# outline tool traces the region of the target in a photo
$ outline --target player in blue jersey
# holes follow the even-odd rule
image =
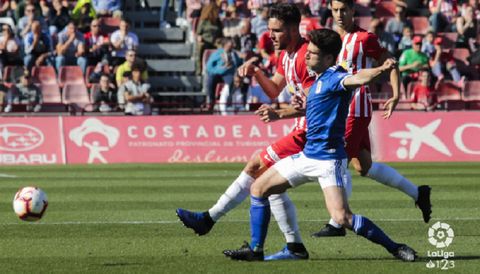
[[[274,194],[283,193],[289,188],[298,186],[314,179],[318,181],[323,191],[327,208],[331,216],[336,222],[344,227],[352,230],[357,234],[385,247],[394,256],[405,261],[414,261],[417,253],[407,245],[394,242],[377,226],[367,218],[350,211],[344,187],[344,178],[347,167],[347,154],[345,150],[344,136],[349,105],[353,90],[358,87],[370,83],[382,73],[390,70],[396,66],[396,61],[392,59],[387,59],[382,66],[371,69],[364,69],[354,75],[349,74],[341,66],[333,66],[342,45],[341,37],[331,29],[313,30],[309,35],[310,41],[307,49],[306,64],[317,76],[316,81],[312,86],[306,101],[307,142],[302,152],[281,160],[257,179],[250,189],[251,197],[250,217],[251,221],[251,245],[247,244],[236,250],[225,250],[223,254],[236,260],[256,261],[264,259],[263,247],[267,233],[270,216],[269,196]]]

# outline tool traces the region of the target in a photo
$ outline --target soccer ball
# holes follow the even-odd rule
[[[32,186],[28,186],[20,189],[15,195],[13,202],[13,207],[15,212],[20,219],[26,221],[37,221],[41,219],[47,208],[48,204],[47,197],[45,193],[40,188]]]

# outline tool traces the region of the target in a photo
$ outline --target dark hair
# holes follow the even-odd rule
[[[331,54],[336,58],[340,51],[342,47],[342,41],[340,35],[336,32],[332,30],[328,29],[316,29],[318,30],[313,30],[308,33],[308,37],[311,42],[322,51],[322,53],[326,55]]]
[[[350,8],[354,8],[354,0],[330,0],[330,3],[334,1],[340,2],[345,4],[346,5]]]
[[[132,71],[137,71],[142,72],[142,67],[139,63],[134,63],[131,67],[131,71],[134,72]]]
[[[281,4],[273,5],[269,11],[269,18],[275,18],[281,21],[286,25],[291,26],[297,26],[299,25],[301,20],[301,16],[300,12],[298,8],[295,4],[285,3],[279,3]]]

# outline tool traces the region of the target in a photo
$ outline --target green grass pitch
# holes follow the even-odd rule
[[[409,197],[398,191],[357,176],[353,176],[353,195],[349,203],[353,211],[369,217],[387,232],[394,240],[406,243],[416,249],[421,258],[415,263],[404,263],[394,259],[381,247],[373,244],[349,231],[346,238],[316,239],[309,237],[328,220],[320,187],[313,183],[288,191],[297,208],[298,218],[305,244],[310,252],[311,259],[307,261],[273,262],[260,262],[252,263],[231,261],[222,255],[222,249],[239,247],[243,240],[249,240],[248,200],[221,220],[207,236],[198,237],[190,230],[183,227],[176,217],[175,208],[180,207],[196,210],[207,210],[218,198],[242,168],[242,164],[100,165],[47,166],[41,167],[0,167],[0,273],[276,273],[440,273],[480,273],[480,163],[410,163],[392,165],[416,184],[428,184],[432,186],[433,220],[428,224],[423,223],[420,212]],[[38,223],[21,222],[12,211],[13,195],[20,186],[36,185],[44,189],[49,198],[49,207],[44,218]],[[426,253],[438,250],[428,242],[427,234],[429,226],[438,221],[448,223],[454,230],[455,236],[452,244],[443,251],[454,251],[453,268],[442,272],[439,267],[442,263],[435,260],[436,268],[430,269],[425,266],[430,260]],[[283,238],[273,218],[266,244],[266,253],[276,252],[284,246]]]

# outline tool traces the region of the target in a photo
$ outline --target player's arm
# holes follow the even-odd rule
[[[396,60],[392,58],[393,59],[387,59],[381,66],[369,69],[363,69],[354,75],[345,78],[343,84],[346,89],[355,89],[362,86],[374,81],[378,77],[384,72],[389,71],[395,68],[397,64]]]
[[[400,71],[397,65],[390,72],[389,79],[390,77],[390,83],[392,87],[392,91],[393,93],[392,97],[387,100],[384,107],[385,111],[383,115],[382,116],[386,119],[390,118],[397,105],[399,100],[400,88]],[[384,51],[378,60],[379,64],[383,64],[386,60],[393,58],[388,51]]]
[[[248,61],[238,68],[237,72],[238,72],[239,76],[243,77],[247,76],[251,76],[255,77],[257,81],[262,88],[266,95],[272,99],[276,99],[286,85],[286,81],[283,75],[276,73],[271,77],[273,78],[268,78],[259,67],[255,65],[257,58],[253,58]]]

